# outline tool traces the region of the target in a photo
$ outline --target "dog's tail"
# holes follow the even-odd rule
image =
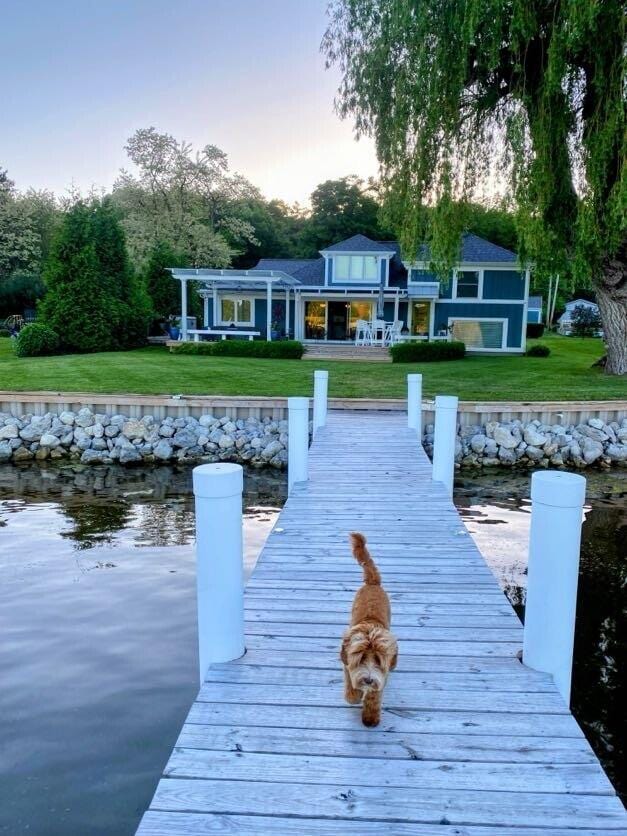
[[[381,581],[380,574],[366,546],[366,540],[363,534],[355,532],[350,534],[353,555],[364,570],[364,583],[370,585],[380,585]]]

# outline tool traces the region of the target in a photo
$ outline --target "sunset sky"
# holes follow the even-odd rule
[[[323,180],[354,173],[364,177],[376,174],[377,164],[370,140],[354,141],[352,123],[339,120],[332,107],[338,80],[337,70],[326,70],[319,46],[326,24],[326,0],[123,0],[32,0],[3,4],[3,49],[0,55],[3,100],[0,133],[0,164],[19,187],[49,188],[60,194],[73,183],[82,191],[94,186],[110,188],[120,167],[126,164],[124,142],[137,128],[153,126],[200,147],[211,142],[227,152],[232,167],[250,179],[267,196],[306,203],[313,188]]]

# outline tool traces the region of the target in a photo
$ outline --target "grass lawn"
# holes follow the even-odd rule
[[[310,360],[279,360],[172,355],[164,347],[152,347],[126,352],[16,359],[9,339],[0,339],[0,390],[78,391],[100,393],[259,395],[272,396],[307,395],[312,393],[314,368],[325,368],[330,371],[329,394],[336,397],[378,397],[401,398],[405,396],[407,372],[422,372],[425,395],[455,394],[464,400],[584,400],[627,398],[627,379],[607,376],[591,364],[603,354],[602,341],[550,335],[539,341],[551,346],[550,358],[535,358],[520,356],[470,356],[462,360],[419,364],[396,364]]]

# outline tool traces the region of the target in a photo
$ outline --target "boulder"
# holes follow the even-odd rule
[[[23,446],[22,446],[13,451],[13,461],[17,462],[31,460],[34,456],[33,452],[29,449]]]
[[[497,426],[493,432],[493,438],[497,445],[500,447],[508,449],[514,449],[520,441],[520,437],[516,437],[507,427]]]
[[[4,441],[0,441],[0,462],[5,462],[12,458],[13,450],[7,440],[2,440]]]
[[[536,447],[542,447],[548,440],[546,435],[538,431],[536,427],[530,424],[525,429],[523,434],[524,440],[527,444]]]
[[[92,425],[96,422],[93,413],[87,407],[80,409],[75,418],[75,425],[84,428]]]
[[[576,428],[581,434],[581,435],[592,439],[598,441],[604,441],[608,440],[608,437],[604,431],[595,427],[581,424]]]
[[[619,462],[623,462],[627,461],[627,444],[609,444],[606,449],[606,455],[613,461]]]
[[[132,445],[128,447],[125,446],[119,449],[119,462],[125,464],[134,462],[141,461],[141,455],[136,447]]]
[[[505,447],[501,446],[498,453],[498,457],[501,463],[505,465],[513,465],[516,461],[517,457],[514,451],[510,448]]]
[[[587,422],[589,426],[598,430],[604,430],[604,423],[601,419],[597,418],[590,418]]]
[[[543,450],[537,447],[532,445],[528,445],[525,451],[525,454],[529,460],[536,462],[541,460],[544,458],[544,454]]]
[[[82,454],[80,459],[82,463],[87,464],[91,464],[102,463],[103,459],[103,452],[98,450],[90,449],[86,449]]]
[[[603,455],[603,445],[602,443],[591,438],[585,437],[581,443],[582,455],[586,464],[591,464]]]
[[[475,453],[482,454],[486,446],[487,440],[486,434],[479,433],[470,439],[470,447]]]
[[[218,447],[224,450],[230,449],[230,448],[235,446],[235,440],[229,435],[223,433],[218,443]]]
[[[175,432],[175,428],[170,424],[162,424],[160,427],[158,432],[160,436],[165,438],[169,438],[173,436]]]
[[[41,437],[39,442],[41,447],[50,448],[55,448],[60,445],[61,441],[58,437],[50,433],[44,433]]]
[[[268,461],[276,455],[282,450],[282,446],[278,440],[273,440],[262,449],[261,454],[261,458]]]
[[[141,420],[132,419],[123,423],[121,431],[124,436],[129,439],[144,439],[145,425]]]
[[[197,443],[197,437],[193,430],[186,428],[182,428],[177,430],[172,439],[172,444],[177,447],[181,448],[194,447]]]
[[[63,411],[58,416],[60,421],[65,425],[69,426],[73,426],[75,421],[75,413],[71,411]]]
[[[173,453],[173,449],[169,442],[164,438],[155,445],[153,449],[153,453],[156,459],[167,461],[172,457]]]
[[[16,424],[6,424],[0,428],[0,440],[6,440],[8,439],[17,438],[19,434],[18,428]]]

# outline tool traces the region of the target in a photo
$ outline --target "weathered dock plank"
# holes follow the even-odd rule
[[[578,836],[627,835],[627,815],[584,736],[549,677],[521,665],[522,628],[441,485],[432,482],[429,461],[399,414],[332,414],[310,449],[309,482],[296,486],[266,544],[245,593],[246,655],[234,662],[213,666],[208,672],[139,830],[140,836],[188,836],[192,834],[351,836]],[[361,725],[359,708],[344,704],[338,648],[361,572],[350,556],[346,535],[353,529],[366,534],[392,602],[393,627],[399,639],[399,663],[387,686],[380,727],[367,730]]]

